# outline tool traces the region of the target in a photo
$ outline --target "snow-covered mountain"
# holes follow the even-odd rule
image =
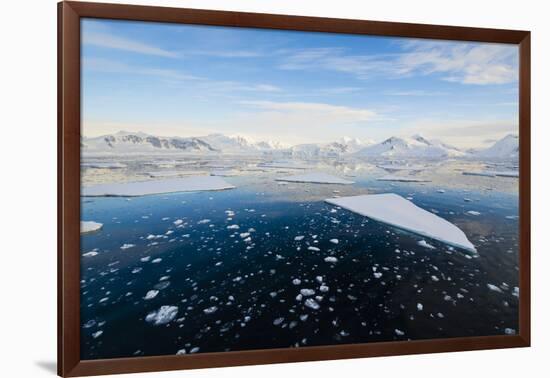
[[[467,155],[467,153],[436,140],[429,140],[419,135],[408,138],[392,137],[376,144],[371,141],[363,141],[356,138],[345,137],[333,142],[324,143],[299,144],[290,147],[275,141],[255,141],[239,135],[231,136],[220,134],[213,134],[195,137],[165,137],[155,136],[139,132],[127,132],[121,131],[117,133],[91,138],[82,137],[81,146],[84,154],[96,155],[107,154],[136,154],[167,153],[207,154],[252,155],[265,154],[302,159],[308,159],[349,156],[356,157],[403,157],[426,158],[458,157]],[[499,151],[506,150],[495,145],[494,149]],[[488,148],[487,156],[491,153]]]
[[[356,138],[351,138],[345,137],[340,140],[335,142],[320,144],[301,144],[293,146],[288,150],[288,154],[292,155],[292,157],[307,159],[319,157],[340,157],[340,156],[352,154],[373,143],[369,141],[364,142]]]
[[[494,143],[491,147],[475,152],[474,155],[481,158],[504,159],[518,159],[519,155],[519,139],[517,135],[510,134],[501,139]]]
[[[215,154],[219,153],[230,154],[248,154],[282,149],[286,147],[276,142],[267,141],[255,142],[241,136],[227,136],[220,134],[214,134],[198,137],[159,137],[139,132],[133,133],[121,131],[113,134],[90,138],[82,138],[81,145],[84,152],[91,153],[126,154],[127,153],[159,153],[164,152],[168,153]]]
[[[202,153],[217,152],[217,149],[205,141],[198,138],[160,137],[150,135],[142,133],[131,133],[122,131],[115,134],[106,135],[92,138],[83,138],[81,142],[82,146],[84,152],[113,153],[145,153],[158,151],[177,152],[189,152]]]
[[[406,157],[429,158],[454,157],[464,156],[465,153],[454,147],[435,140],[429,140],[419,135],[415,135],[411,138],[395,137],[391,137],[380,143],[366,147],[358,151],[354,156],[361,157]]]

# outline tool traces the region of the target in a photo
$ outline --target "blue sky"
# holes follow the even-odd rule
[[[103,135],[121,130],[137,131],[166,136],[198,136],[211,133],[236,134],[259,140],[276,140],[289,144],[333,141],[345,136],[378,141],[393,135],[404,136],[419,134],[463,147],[479,147],[510,133],[517,133],[518,103],[518,49],[512,45],[468,43],[411,39],[270,30],[86,19],[82,23],[82,80],[83,134],[87,136]]]

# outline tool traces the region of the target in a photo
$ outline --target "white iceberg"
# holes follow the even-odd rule
[[[120,196],[124,197],[150,195],[155,194],[179,192],[202,191],[222,190],[235,188],[236,187],[228,183],[220,177],[214,176],[191,176],[180,178],[149,181],[102,184],[85,187],[82,188],[81,196]]]
[[[323,173],[319,172],[312,172],[314,173],[309,173],[298,175],[289,176],[278,178],[277,177],[276,181],[292,182],[305,183],[330,184],[352,184],[355,182],[343,179],[338,177]]]
[[[82,234],[94,232],[100,230],[103,226],[103,224],[101,223],[96,222],[92,221],[81,221],[80,224],[80,233]]]
[[[430,182],[430,180],[409,176],[388,175],[376,179],[379,181],[388,181],[407,182]]]
[[[326,199],[325,201],[329,203],[370,218],[438,241],[473,252],[476,252],[474,245],[470,242],[462,230],[456,226],[442,218],[415,205],[411,202],[396,194],[392,193],[387,193],[383,194],[365,195]]]

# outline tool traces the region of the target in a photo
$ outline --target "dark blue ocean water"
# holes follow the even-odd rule
[[[82,198],[82,219],[104,223],[102,231],[81,237],[81,253],[98,252],[81,258],[81,358],[88,359],[176,354],[179,350],[202,352],[308,346],[398,340],[490,335],[500,335],[518,329],[518,297],[513,292],[518,283],[518,245],[517,194],[454,190],[438,193],[432,188],[415,184],[396,184],[360,181],[358,187],[369,187],[370,192],[392,192],[411,197],[414,203],[441,216],[460,227],[477,248],[477,257],[426,238],[436,249],[428,249],[417,244],[422,238],[324,203],[319,196],[293,196],[282,190],[263,190],[242,184],[237,189],[218,192],[183,193],[132,198]],[[146,316],[164,306],[178,306],[175,318],[167,324],[155,325],[145,320]],[[294,184],[291,189],[301,194],[316,187],[306,184]],[[315,290],[313,296],[297,298],[301,289]],[[305,305],[307,298],[313,299],[320,308],[314,309]],[[155,298],[144,300],[149,290],[159,290]],[[327,256],[337,257],[337,263],[325,262]],[[481,212],[478,216],[466,214],[469,209]],[[130,249],[120,249],[124,244],[134,244]],[[227,229],[236,224],[240,229]],[[338,245],[329,240],[338,238]]]

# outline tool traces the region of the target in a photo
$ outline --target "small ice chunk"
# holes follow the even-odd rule
[[[146,294],[144,298],[145,300],[149,300],[154,298],[158,295],[159,291],[160,290],[149,290]]]
[[[297,236],[293,239],[296,241],[300,241],[303,240],[305,236],[301,235]]]
[[[240,228],[239,225],[235,224],[227,226],[227,229],[232,230],[236,230]]]
[[[309,296],[313,296],[315,294],[315,290],[306,288],[304,288],[300,290],[300,293],[305,297]]]
[[[422,311],[423,309],[423,305],[421,303],[417,303],[417,307],[416,305],[418,311]]]
[[[487,286],[491,291],[494,291],[499,293],[503,293],[503,292],[498,286],[491,284],[488,283]]]
[[[310,246],[309,245],[308,250],[317,252],[321,250],[320,249],[316,247],[312,246]]]
[[[504,332],[505,332],[506,335],[514,335],[516,334],[516,330],[512,328],[505,328]]]
[[[324,258],[324,261],[330,263],[337,263],[338,261],[338,259],[336,257],[332,256],[328,256]]]
[[[417,242],[418,245],[428,249],[434,249],[436,248],[432,245],[428,243],[424,240],[421,240]]]
[[[218,309],[218,307],[216,306],[213,306],[209,307],[203,310],[204,313],[207,314],[211,314],[215,313]]]
[[[339,240],[335,238],[331,239],[329,241],[334,244],[338,244],[339,242]]]
[[[402,331],[398,329],[395,329],[394,331],[397,336],[403,336],[405,333]]]
[[[92,333],[92,337],[95,339],[99,337],[104,333],[102,332],[104,331],[100,330],[94,333]]]
[[[174,306],[164,305],[159,308],[158,310],[150,312],[145,318],[146,322],[151,323],[155,326],[163,325],[168,323],[172,321],[176,316],[178,312],[178,307]]]
[[[479,216],[481,213],[477,211],[470,210],[470,211],[465,212],[470,215],[477,216]]]
[[[273,321],[273,325],[278,326],[283,323],[284,319],[283,317],[279,317],[281,318],[277,318]]]
[[[295,285],[299,285],[301,284],[301,280],[297,278],[296,278],[292,280],[292,283]]]
[[[119,248],[123,250],[124,250],[135,247],[135,244],[130,244],[126,243],[124,244]]]
[[[310,298],[307,298],[305,302],[305,306],[314,310],[318,310],[320,307],[320,306],[314,299]]]
[[[172,223],[177,226],[183,224],[183,220],[181,219],[178,219]]]
[[[99,254],[98,253],[97,251],[91,251],[86,253],[85,253],[81,256],[86,257],[93,257]]]

